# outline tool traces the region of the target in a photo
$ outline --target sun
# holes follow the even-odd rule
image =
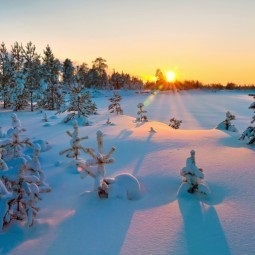
[[[176,75],[174,71],[167,71],[166,74],[166,78],[168,82],[172,82],[175,81]]]

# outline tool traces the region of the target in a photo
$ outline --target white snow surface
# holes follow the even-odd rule
[[[139,180],[141,187],[141,196],[140,200],[112,199],[100,199],[95,192],[92,192],[94,180],[88,176],[82,180],[72,159],[59,155],[60,151],[69,146],[70,140],[66,133],[67,129],[71,131],[73,126],[61,123],[66,114],[54,116],[55,112],[47,111],[49,121],[46,127],[42,121],[43,113],[35,112],[16,112],[26,132],[22,133],[32,139],[40,139],[48,141],[52,145],[50,149],[40,154],[41,167],[45,174],[46,180],[53,190],[49,193],[42,194],[42,200],[38,203],[41,208],[36,218],[35,225],[29,228],[22,222],[14,222],[0,233],[0,254],[17,255],[65,254],[108,255],[141,255],[145,254],[160,255],[251,255],[255,254],[255,191],[254,146],[248,146],[245,142],[237,139],[250,123],[254,111],[247,109],[254,99],[248,96],[248,92],[238,91],[219,91],[215,92],[198,90],[175,93],[164,92],[153,95],[147,94],[137,94],[133,91],[123,91],[118,93],[122,96],[121,106],[125,115],[109,114],[107,108],[110,103],[109,98],[114,92],[101,91],[94,99],[98,107],[98,115],[89,116],[92,126],[79,127],[79,136],[89,136],[89,139],[82,141],[82,145],[86,147],[97,148],[96,133],[100,129],[104,134],[104,150],[109,151],[112,146],[117,147],[113,155],[115,162],[105,166],[107,178],[122,173],[133,174]],[[204,171],[205,180],[211,192],[211,197],[202,200],[191,193],[177,198],[177,192],[181,184],[180,171],[193,148],[196,152],[196,165]],[[215,128],[223,119],[227,110],[236,115],[235,125],[240,132],[221,131]],[[139,102],[144,103],[149,121],[144,123],[135,123],[137,107]],[[0,118],[0,125],[5,132],[11,127],[11,111],[4,111],[1,107]],[[183,121],[179,129],[175,130],[167,125],[172,117]],[[82,152],[80,158],[89,160],[90,156]],[[109,117],[114,126],[104,125]],[[150,133],[151,127],[156,131]],[[3,198],[0,203],[4,203]]]

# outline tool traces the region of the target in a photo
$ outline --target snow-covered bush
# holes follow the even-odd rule
[[[37,140],[39,143],[32,143],[29,138],[21,138],[19,134],[25,131],[21,126],[20,120],[18,119],[16,114],[12,114],[12,127],[9,131],[10,138],[0,142],[0,212],[0,229],[14,220],[26,220],[29,227],[32,226],[37,213],[39,209],[36,204],[40,198],[38,193],[45,192],[49,192],[51,189],[45,181],[45,177],[39,161],[39,156],[41,149],[40,143],[46,146],[44,140]],[[24,154],[28,152],[23,150],[24,147],[28,147],[33,148],[33,157]]]
[[[63,150],[58,153],[61,155],[65,154],[67,158],[75,158],[77,161],[79,154],[80,156],[80,151],[88,152],[87,151],[87,149],[80,144],[80,142],[86,139],[88,139],[88,136],[83,137],[79,137],[79,130],[77,121],[74,121],[73,124],[73,132],[67,131],[66,130],[67,135],[71,137],[70,143],[71,147]]]
[[[21,122],[20,120],[15,113],[12,113],[11,118],[11,120],[12,128],[8,129],[7,134],[8,137],[11,137],[13,133],[13,132],[22,131],[26,131],[25,129],[21,127]]]
[[[255,143],[255,128],[254,124],[255,120],[255,115],[252,117],[251,124],[253,124],[253,126],[248,126],[244,131],[239,139],[239,140],[243,140],[248,139],[248,143],[247,143],[248,145],[253,144]],[[255,102],[253,102],[249,107],[250,110],[251,108],[254,112],[255,114]],[[252,97],[255,99],[255,96]]]
[[[77,168],[82,178],[88,175],[94,178],[94,189],[98,194],[99,198],[117,198],[128,199],[132,200],[139,199],[140,195],[140,184],[136,177],[130,174],[126,173],[119,174],[113,177],[109,178],[105,178],[105,164],[109,164],[115,161],[109,156],[116,150],[113,146],[108,153],[104,155],[103,148],[103,133],[98,130],[97,135],[98,150],[97,154],[93,149],[90,148],[86,150],[92,158],[92,159],[86,161],[84,160],[77,160]]]
[[[42,121],[44,122],[48,122],[48,118],[47,113],[44,113],[44,115]]]
[[[39,156],[41,151],[41,146],[37,143],[33,145],[33,158],[28,160],[27,169],[27,175],[36,176],[39,180],[38,185],[40,193],[50,192],[51,190],[50,186],[46,183],[45,176],[43,170],[41,169],[41,165],[39,160]]]
[[[6,225],[10,223],[14,220],[26,220],[28,226],[32,226],[35,218],[39,209],[36,204],[40,198],[39,195],[39,189],[38,185],[39,179],[34,175],[27,175],[28,166],[27,161],[24,157],[16,157],[12,162],[11,168],[5,171],[0,171],[1,182],[5,185],[1,185],[1,189],[4,190],[5,195],[5,199],[0,199],[0,206],[5,210],[1,212],[1,224],[1,228]]]
[[[25,85],[26,75],[20,72],[19,72],[15,75],[14,80],[14,86],[13,86],[10,100],[11,106],[14,111],[24,110],[29,104],[28,103],[28,92],[25,88]]]
[[[105,178],[105,173],[104,168],[100,167],[93,167],[83,160],[78,160],[76,164],[77,168],[80,173],[82,178],[88,175],[94,178],[94,189],[98,194],[99,198],[119,198],[124,199],[135,200],[140,198],[140,184],[136,177],[130,174],[126,173],[119,174],[110,178]]]
[[[141,122],[148,121],[147,114],[146,116],[147,111],[144,109],[144,105],[143,103],[139,103],[137,106],[138,110],[137,114],[138,116],[136,120],[137,122]]]
[[[84,126],[90,125],[87,119],[88,116],[96,113],[97,112],[97,108],[96,103],[92,102],[91,97],[89,91],[83,92],[79,86],[77,85],[79,87],[73,87],[71,91],[69,104],[62,106],[61,109],[55,114],[59,114],[65,112],[69,112],[69,113],[63,120],[64,124],[74,119],[79,120],[81,121],[78,122]]]
[[[196,165],[195,158],[195,151],[191,149],[190,153],[190,157],[187,158],[186,162],[186,166],[181,169],[180,174],[182,177],[182,183],[180,188],[179,189],[178,194],[180,194],[184,192],[186,193],[187,192],[193,194],[193,193],[197,193],[201,195],[209,195],[210,193],[209,189],[206,185],[204,181],[204,174],[202,169],[197,167]]]
[[[140,184],[136,177],[130,174],[126,173],[122,173],[115,176],[111,178],[105,178],[101,181],[101,185],[99,188],[98,193],[100,198],[118,198],[132,200],[136,200],[140,198]]]
[[[4,138],[6,135],[4,132],[2,127],[0,125],[0,138]]]
[[[21,124],[19,119],[18,119],[16,114],[12,114],[12,128],[8,130],[7,135],[12,138],[4,140],[0,142],[0,147],[2,150],[2,157],[7,160],[9,160],[15,157],[19,157],[23,155],[22,152],[22,148],[32,146],[32,144],[29,138],[21,138],[19,134],[25,131],[25,129],[21,128]]]
[[[32,140],[32,142],[33,146],[37,144],[38,145],[40,146],[40,152],[45,152],[49,150],[50,148],[51,150],[51,145],[47,140],[41,139],[36,139]]]
[[[81,161],[77,161],[77,168],[80,173],[81,173],[81,177],[84,178],[87,174],[92,176],[93,177],[95,181],[94,186],[94,190],[98,190],[98,187],[99,189],[101,183],[101,179],[105,176],[105,164],[109,164],[114,162],[114,159],[110,157],[115,150],[113,146],[108,153],[104,155],[104,147],[103,134],[100,130],[98,131],[97,132],[97,139],[98,149],[97,153],[93,148],[88,148],[87,147],[86,152],[92,157],[86,161],[82,160]],[[89,174],[92,173],[93,171],[93,174]]]
[[[110,113],[114,113],[115,112],[117,114],[123,114],[123,109],[121,107],[120,102],[122,99],[122,97],[115,92],[113,96],[114,97],[109,98],[109,100],[111,103],[108,107],[108,111],[109,109]]]
[[[0,180],[0,230],[2,230],[5,223],[5,217],[8,211],[8,204],[12,198],[12,193],[8,191],[5,185],[1,179]]]
[[[182,120],[177,120],[177,119],[173,117],[173,118],[170,119],[170,121],[169,126],[173,128],[174,129],[179,129],[180,126],[182,122]]]
[[[115,124],[110,121],[110,118],[108,118],[105,124],[106,125],[110,126],[114,126]]]
[[[92,148],[88,148],[87,147],[86,152],[92,157],[86,161],[86,166],[87,170],[91,171],[95,171],[100,174],[100,176],[104,177],[105,173],[105,164],[109,164],[114,162],[114,159],[110,157],[115,150],[113,146],[108,153],[104,155],[104,146],[103,133],[99,130],[98,129],[96,136],[97,134],[97,142],[98,148],[97,152]],[[97,177],[96,179],[95,177],[95,182],[94,187],[96,191],[100,186],[101,178]]]
[[[218,125],[216,128],[220,130],[226,130],[234,132],[238,132],[237,131],[236,127],[232,124],[232,120],[235,120],[236,119],[235,115],[231,114],[228,110],[226,113],[226,117],[224,121],[223,121],[219,124]]]

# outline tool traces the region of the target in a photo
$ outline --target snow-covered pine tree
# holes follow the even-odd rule
[[[58,154],[62,155],[64,154],[69,158],[75,158],[77,161],[79,154],[80,156],[80,151],[82,151],[87,152],[87,148],[86,148],[80,144],[80,142],[86,139],[88,139],[88,136],[83,137],[79,137],[79,130],[77,121],[73,121],[73,132],[68,131],[66,132],[69,137],[71,137],[70,143],[71,147],[63,150]]]
[[[26,176],[27,166],[27,162],[24,157],[20,157],[15,159],[14,166],[9,170],[0,172],[1,177],[9,194],[8,199],[3,201],[5,209],[4,213],[1,213],[1,219],[2,227],[9,224],[14,220],[26,220],[28,226],[32,226],[37,213],[39,209],[36,205],[37,201],[40,199],[39,194],[39,189],[37,185],[38,178],[34,176]],[[0,199],[0,203],[2,202]]]
[[[11,98],[10,100],[13,111],[16,111],[23,110],[29,105],[28,101],[29,97],[29,94],[27,90],[26,92],[25,85],[26,75],[22,72],[16,72],[14,77],[13,86],[11,92]]]
[[[32,146],[32,144],[29,138],[20,138],[20,133],[21,133],[27,130],[21,127],[21,123],[16,114],[14,112],[12,115],[12,128],[7,131],[7,135],[12,138],[3,141],[0,145],[1,150],[2,148],[2,157],[7,160],[9,160],[13,158],[22,156],[22,148]]]
[[[91,99],[90,92],[88,91],[83,91],[79,85],[77,84],[73,84],[71,91],[69,104],[65,106],[64,106],[55,114],[59,114],[65,112],[71,112],[64,118],[63,122],[66,123],[70,121],[71,120],[76,119],[79,123],[80,124],[84,126],[89,125],[88,119],[87,119],[89,115],[95,114],[97,110],[97,106],[96,105]]]
[[[146,116],[147,111],[144,109],[144,105],[143,103],[139,103],[137,106],[138,110],[137,114],[138,116],[136,120],[137,121],[139,122],[148,121],[147,114]]]
[[[12,47],[11,45],[11,53],[13,60],[13,61],[15,72],[21,72],[23,68],[24,62],[23,48],[22,45],[17,42],[16,41]]]
[[[41,64],[40,57],[36,52],[36,46],[31,43],[33,42],[29,42],[25,47],[23,47],[24,64],[25,82],[25,91],[30,97],[30,103],[31,111],[33,111],[34,107],[34,98],[36,98],[37,92],[39,89],[41,76]]]
[[[0,146],[0,148],[4,149],[3,152],[3,158],[9,159],[22,156],[22,148],[27,147],[31,147],[32,145],[32,144],[29,139],[30,138],[20,138],[20,133],[24,130],[16,130],[12,133],[12,137],[10,141],[8,141]]]
[[[106,89],[108,86],[108,79],[106,70],[108,67],[107,63],[106,65],[106,60],[100,57],[99,57],[92,61],[92,68],[89,70],[88,75],[88,87],[90,88],[103,89],[101,88]]]
[[[243,140],[248,139],[248,143],[247,143],[248,145],[253,144],[255,143],[255,125],[254,127],[255,119],[255,101],[254,102],[249,106],[249,110],[250,109],[254,111],[254,116],[252,117],[251,124],[254,124],[249,126],[248,126],[245,131],[244,131],[239,139],[239,140]],[[255,99],[255,95],[253,94],[249,95],[254,97],[254,101]]]
[[[3,108],[7,108],[10,104],[10,98],[11,94],[10,87],[11,81],[13,80],[14,72],[14,68],[11,55],[8,51],[4,43],[3,42],[0,46],[0,98],[2,98],[3,104]]]
[[[196,164],[195,155],[195,151],[191,149],[190,153],[190,157],[187,158],[186,162],[186,166],[181,169],[180,174],[182,177],[182,184],[178,192],[179,193],[183,192],[184,191],[193,194],[193,193],[197,193],[203,195],[209,195],[210,192],[208,187],[205,184],[203,180],[204,180],[204,174],[202,169],[197,167]]]
[[[111,103],[108,107],[108,111],[109,109],[110,113],[114,113],[115,112],[117,114],[123,114],[123,111],[121,107],[120,102],[122,99],[122,97],[116,92],[115,91],[113,97],[109,98],[109,100]]]
[[[69,91],[71,89],[72,85],[74,82],[75,81],[74,72],[75,69],[71,60],[67,58],[63,63],[62,74],[63,80],[62,82],[64,87],[66,91]]]
[[[36,176],[39,180],[39,182],[37,183],[39,190],[40,193],[50,192],[51,190],[50,186],[46,183],[45,176],[43,170],[41,169],[41,165],[39,160],[39,156],[41,151],[41,147],[39,144],[35,143],[34,145],[33,143],[33,155],[32,159],[28,159],[27,170],[27,176],[31,175],[32,176]]]
[[[130,83],[129,88],[140,90],[144,88],[144,84],[142,80],[137,78],[138,77],[132,77],[131,81],[131,85]]]
[[[8,211],[9,206],[8,205],[10,201],[12,198],[12,193],[8,191],[4,183],[0,177],[0,231],[2,230],[5,223],[5,221],[4,219]],[[0,170],[0,174],[1,176],[1,172]]]
[[[121,72],[123,73],[119,73],[114,71],[110,76],[109,81],[111,88],[116,89],[140,89],[138,90],[142,89],[144,84],[143,84],[142,80],[138,79],[137,77],[133,77],[128,74]]]
[[[61,65],[59,60],[55,58],[49,45],[48,44],[46,48],[44,51],[44,56],[41,58],[43,59],[42,64],[42,74],[41,78],[44,82],[46,85],[42,98],[38,101],[38,107],[44,109],[53,110],[59,110],[64,101],[64,96],[62,92],[61,87],[59,83],[59,78],[61,69]]]
[[[173,128],[174,129],[179,129],[180,126],[182,122],[182,120],[177,120],[177,119],[173,117],[173,118],[170,119],[170,121],[169,126]]]
[[[114,159],[110,157],[115,150],[113,146],[108,153],[104,155],[104,145],[103,134],[99,129],[97,132],[97,141],[98,149],[97,153],[93,148],[87,148],[86,151],[91,157],[92,158],[86,161],[85,163],[82,159],[82,161],[77,161],[78,171],[80,171],[82,179],[85,175],[90,174],[95,180],[94,186],[94,190],[98,191],[100,196],[101,179],[105,176],[105,164],[109,164],[114,162]],[[96,165],[96,170],[94,169],[92,170],[93,166],[94,168]],[[79,167],[81,166],[80,163],[84,166],[80,168]]]
[[[14,130],[17,131],[17,130],[20,131],[24,131],[26,130],[21,127],[21,122],[17,115],[18,114],[12,113],[11,116],[11,120],[12,128],[11,128],[7,131],[7,135],[10,136],[11,136]]]
[[[228,110],[226,113],[226,117],[224,121],[223,121],[219,124],[218,125],[216,128],[222,130],[226,130],[234,132],[238,132],[237,131],[236,127],[232,124],[232,120],[235,120],[236,119],[235,115],[231,114]]]
[[[88,68],[86,63],[82,63],[82,64],[76,67],[75,76],[75,80],[82,89],[84,89],[85,88],[88,81],[88,76],[89,68]]]
[[[29,92],[26,88],[25,85],[27,73],[25,72],[24,65],[25,60],[24,55],[24,49],[22,45],[17,42],[15,42],[11,49],[11,53],[13,66],[15,74],[13,76],[11,83],[11,88],[10,92],[11,96],[11,102],[12,108],[16,111],[25,109],[28,105],[29,99]]]
[[[112,75],[110,77],[109,82],[111,85],[113,89],[120,89],[124,88],[126,79],[125,79],[126,77],[124,75],[114,71]]]

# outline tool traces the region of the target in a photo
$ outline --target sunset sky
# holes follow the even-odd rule
[[[154,76],[158,67],[165,73],[171,70],[175,72],[177,80],[198,80],[204,83],[222,83],[233,82],[239,84],[255,84],[255,0],[137,0],[9,0],[0,0],[0,42],[4,42],[9,50],[15,41],[24,44],[30,41],[37,47],[38,53],[42,54],[47,44],[51,47],[55,56],[61,60],[68,58],[78,64],[84,62],[91,66],[91,62],[98,57],[106,58],[110,73],[114,70],[126,72],[146,80]]]

